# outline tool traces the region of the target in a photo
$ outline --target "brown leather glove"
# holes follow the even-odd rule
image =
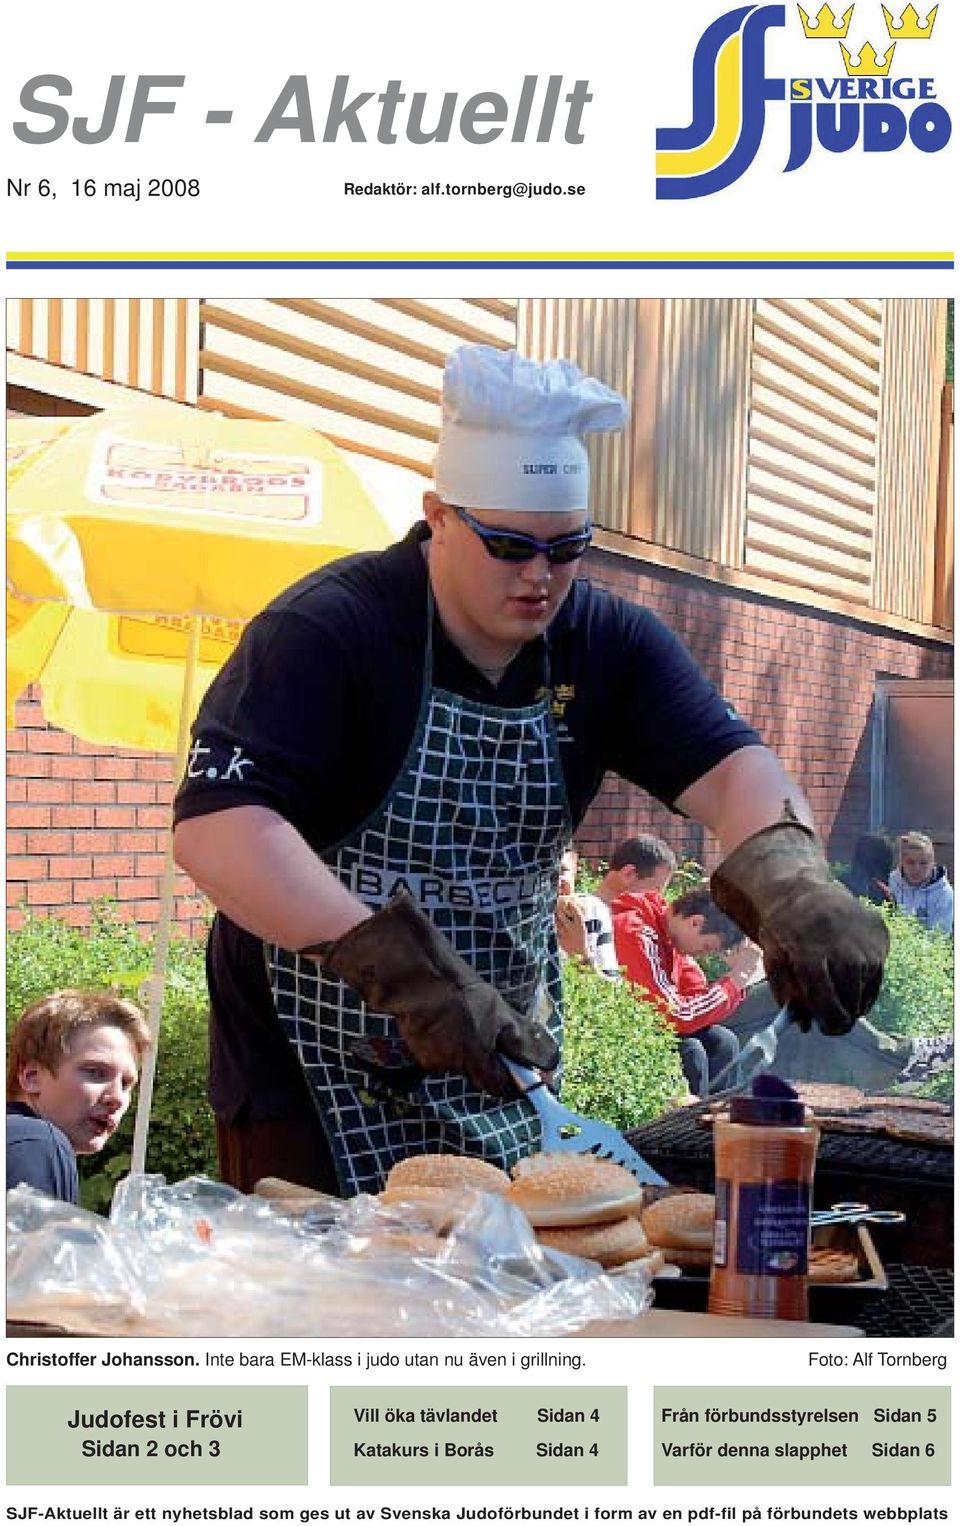
[[[889,942],[887,927],[878,913],[859,902],[831,875],[814,833],[799,822],[787,801],[782,820],[748,838],[719,865],[710,880],[713,899],[762,949],[768,982],[780,1003],[790,1005],[794,1018],[805,1031],[814,1020],[826,1035],[843,1035],[873,1005],[879,993]]]
[[[404,891],[337,941],[302,950],[319,958],[323,968],[344,981],[371,1007],[394,1016],[401,1036],[418,1064],[429,1073],[464,1073],[479,1089],[501,1096],[517,1096],[517,1087],[495,1055],[498,1048],[515,1061],[537,1069],[552,1071],[559,1061],[559,1049],[545,1026],[514,1011],[491,984],[486,983],[460,958],[444,935],[424,916],[413,899]]]

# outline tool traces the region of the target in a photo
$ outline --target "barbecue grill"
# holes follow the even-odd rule
[[[909,1266],[948,1268],[953,1266],[953,1148],[907,1142],[878,1134],[833,1133],[825,1129],[821,1136],[815,1176],[815,1206],[826,1207],[838,1200],[859,1200],[878,1208],[902,1209],[908,1217],[905,1225],[884,1230],[880,1250]],[[700,1125],[687,1109],[681,1108],[626,1133],[629,1142],[672,1183],[712,1193],[714,1184],[713,1129]]]

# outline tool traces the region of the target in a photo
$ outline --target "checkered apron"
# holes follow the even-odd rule
[[[548,698],[525,708],[507,710],[470,701],[432,685],[432,654],[428,649],[423,701],[411,748],[384,802],[355,833],[321,857],[347,888],[372,908],[382,906],[400,887],[408,890],[461,956],[517,1010],[528,1011],[544,988],[554,1004],[549,1026],[560,1038],[560,970],[553,915],[560,858],[571,833],[567,797]],[[539,1146],[540,1130],[535,1111],[526,1100],[504,1101],[479,1091],[460,1074],[427,1075],[418,1067],[389,1015],[372,1010],[347,985],[323,972],[316,962],[271,944],[264,948],[278,1017],[303,1066],[331,1149],[343,1195],[379,1191],[393,1163],[414,1153],[444,1151],[479,1156],[505,1169]]]

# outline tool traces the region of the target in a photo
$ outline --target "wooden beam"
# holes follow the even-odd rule
[[[872,500],[864,499],[818,482],[802,472],[794,471],[778,462],[770,462],[766,458],[750,455],[748,463],[752,468],[765,471],[777,478],[848,507],[869,516],[874,515],[874,504]],[[806,500],[798,500],[796,506],[814,514],[818,512],[817,507],[807,504]],[[821,511],[825,515],[829,512],[825,509]],[[758,437],[752,433],[751,438]]]
[[[796,303],[787,299],[770,299],[769,306],[821,337],[828,343],[842,350],[853,359],[859,361],[873,371],[879,372],[880,366],[879,353],[874,354],[864,353],[863,347],[856,345],[837,332],[837,326],[819,322],[808,312]],[[879,352],[880,346],[879,328],[869,341],[873,350]]]
[[[383,450],[345,436],[323,431],[323,437],[339,448],[412,470],[427,480],[431,477],[430,469],[424,463],[388,450]],[[255,411],[229,400],[219,398],[211,394],[204,394],[198,401],[198,409],[215,412],[234,419],[248,419],[262,421],[275,421],[277,416]]]
[[[471,305],[488,312],[492,315],[516,323],[518,306],[518,299],[508,301],[475,297],[469,299]]]
[[[175,308],[175,362],[174,395],[178,400],[186,401],[188,397],[186,369],[187,359],[187,329],[188,307],[187,299],[176,299]]]
[[[128,313],[127,378],[129,384],[135,387],[139,387],[140,365],[140,348],[141,312],[139,299],[128,299]]]
[[[174,408],[179,405],[169,398],[156,398],[153,393],[104,379],[98,376],[81,373],[69,367],[58,367],[34,357],[25,357],[10,352],[7,357],[7,386],[18,386],[56,398],[66,399],[86,406],[92,411],[101,411],[108,408],[150,403],[165,408]]]
[[[633,406],[630,424],[630,455],[627,511],[630,533],[644,539],[653,539],[657,493],[657,428],[659,409],[659,391],[658,384],[663,303],[661,299],[638,299],[634,305],[634,365],[631,389]]]
[[[847,328],[869,342],[876,344],[880,343],[878,327],[872,328],[865,324],[859,323],[853,316],[849,310],[849,306],[842,305],[835,301],[819,298],[810,298],[811,303],[830,317],[833,322]]]
[[[34,324],[33,319],[33,299],[21,299],[19,303],[19,337],[18,352],[27,355],[32,355],[33,349]]]
[[[115,343],[116,321],[115,299],[109,298],[104,300],[103,319],[103,376],[106,381],[113,381],[115,374]]]
[[[152,320],[151,329],[152,358],[151,369],[151,390],[158,395],[164,394],[164,347],[165,329],[164,300],[155,298],[152,302],[151,316]]]
[[[436,328],[440,329],[468,342],[477,342],[504,349],[512,348],[512,341],[502,340],[490,335],[488,331],[442,311],[427,303],[410,299],[376,299],[384,306]]]
[[[927,641],[939,648],[952,647],[952,638],[944,630],[852,600],[800,585],[788,578],[729,566],[598,527],[595,531],[592,552],[614,553],[635,562],[639,573],[652,566],[680,573],[695,579],[701,588],[719,594],[727,589],[765,597],[788,608],[809,609],[847,617],[860,625]]]
[[[749,526],[759,525],[786,535],[801,537],[807,543],[818,545],[833,550],[841,555],[868,562],[872,561],[872,546],[870,542],[861,547],[854,547],[842,539],[808,524],[801,529],[785,522],[782,516],[765,512],[754,505],[750,510],[748,517]],[[840,571],[839,565],[834,561],[833,570]],[[791,553],[783,551],[784,558],[789,558]]]
[[[879,382],[865,378],[853,368],[845,365],[831,357],[827,357],[817,346],[800,338],[789,329],[768,319],[763,312],[758,312],[755,320],[757,329],[777,338],[792,349],[795,349],[816,363],[824,365],[832,372],[844,377],[853,384],[874,397],[879,396]],[[848,397],[851,406],[855,406]]]
[[[77,370],[81,372],[89,372],[89,299],[78,299],[76,306],[76,362]]]
[[[277,305],[302,314],[381,346],[388,350],[393,350],[442,370],[446,360],[446,351],[408,338],[329,304],[311,299],[281,299],[274,299]]]
[[[942,389],[939,441],[939,455],[936,496],[936,523],[934,543],[934,557],[933,624],[953,630],[954,535],[954,521],[952,499],[955,418],[954,411],[954,382],[945,382]]]
[[[47,343],[47,359],[54,364],[62,364],[63,299],[50,299],[47,305],[47,328],[48,332]]]
[[[368,383],[395,390],[429,404],[440,406],[440,386],[431,387],[354,358],[342,351],[331,350],[314,342],[275,328],[205,301],[201,306],[201,319],[214,328],[219,328],[323,366],[352,375]]]
[[[435,443],[439,437],[439,428],[421,423],[401,415],[360,403],[336,393],[325,390],[272,371],[250,365],[204,347],[200,352],[200,372],[214,372],[303,401],[336,413],[355,417],[371,424]]]
[[[792,415],[775,408],[762,398],[758,399],[754,391],[752,406],[753,416],[772,420],[785,426],[796,432],[873,469],[869,481],[875,482],[877,461],[875,452],[859,450],[843,439],[819,429],[803,416],[798,408]],[[770,385],[764,381],[763,386]]]
[[[798,363],[789,360],[781,354],[770,350],[760,343],[755,343],[753,350],[753,356],[767,361],[828,396],[876,422],[878,416],[876,408],[851,397],[849,391],[828,382]],[[769,381],[766,374],[754,377],[755,382],[771,388],[785,396],[790,397],[795,406],[810,407],[821,412],[827,417],[835,417],[826,408],[808,401]],[[844,425],[872,442],[875,433],[862,428],[858,429],[854,424]]]

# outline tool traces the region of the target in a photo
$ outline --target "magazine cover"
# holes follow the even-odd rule
[[[350,7],[72,7],[8,17],[2,63],[6,376],[7,762],[6,1516],[13,1521],[816,1523],[948,1520],[953,1345],[954,845],[953,581],[956,18],[954,4],[614,6]]]

